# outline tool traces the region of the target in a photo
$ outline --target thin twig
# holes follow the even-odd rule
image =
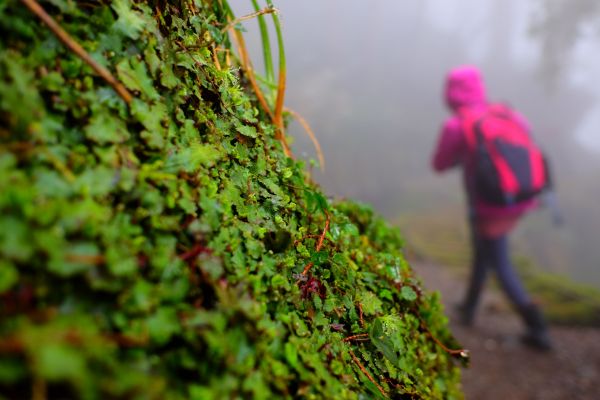
[[[74,254],[68,254],[64,257],[67,262],[94,265],[101,265],[105,263],[105,257],[101,255],[96,255]]]
[[[323,245],[326,234],[329,229],[331,217],[328,213],[327,216],[325,226],[320,237],[316,247],[316,251],[319,252],[321,249]]]
[[[376,382],[366,369],[360,362],[359,360],[352,351],[353,350],[349,350],[349,353],[353,359],[355,363],[363,373],[378,389],[385,398],[389,398],[388,397],[386,393],[382,387]]]
[[[264,15],[274,13],[279,13],[279,10],[273,7],[268,7],[247,15],[238,18],[228,23],[221,31],[223,33],[234,27],[238,24],[238,23]]]
[[[187,261],[192,260],[197,257],[201,254],[210,254],[212,251],[208,248],[203,246],[202,244],[198,243],[191,248],[187,251],[177,256],[184,261]]]
[[[468,357],[469,351],[466,349],[451,349],[446,346],[438,339],[437,339],[429,329],[421,317],[417,314],[418,320],[419,318],[421,328],[424,329],[434,342],[450,355],[457,355],[461,357]]]
[[[360,303],[358,303],[359,313],[359,321],[362,327],[364,327],[363,311],[362,304]]]
[[[297,120],[307,133],[313,144],[317,153],[317,157],[318,157],[321,170],[325,172],[325,161],[322,150],[320,144],[315,135],[313,131],[307,121],[299,114],[293,110],[289,108],[285,107],[284,109],[288,112]]]
[[[353,339],[353,341],[360,342],[367,342],[371,340],[367,337],[362,337],[364,338],[357,338]]]
[[[81,45],[71,38],[67,32],[49,15],[45,11],[35,0],[21,0],[24,5],[33,13],[42,20],[61,42],[85,62],[112,87],[123,100],[128,104],[132,101],[133,97],[121,83],[104,67],[99,64],[85,51]]]
[[[451,349],[447,347],[430,332],[428,330],[428,333],[435,343],[439,345],[443,350],[452,355],[457,355],[463,357],[467,357],[469,352],[468,350],[464,349]]]
[[[118,333],[108,334],[104,337],[111,342],[116,344],[121,347],[127,348],[142,347],[146,346],[148,344],[149,340],[147,336],[137,337],[129,336],[124,334]]]
[[[325,226],[321,234],[317,243],[315,251],[318,252],[320,251],[323,245],[325,237],[330,225],[330,219],[331,219],[329,214],[327,214],[327,218],[326,221]],[[303,269],[302,275],[307,275],[310,270],[314,264],[315,263],[311,262]]]
[[[307,275],[307,274],[314,265],[314,262],[309,262],[311,263],[307,264],[303,270],[302,275]]]
[[[217,50],[213,44],[211,47],[212,51],[211,52],[213,57],[213,61],[217,69],[217,70],[221,71],[222,70],[218,56]]]
[[[189,10],[192,14],[192,15],[196,16],[197,14],[197,10],[195,5],[193,1],[189,1],[187,4]]]
[[[346,342],[354,340],[361,338],[365,338],[369,336],[367,333],[363,333],[365,334],[358,334],[347,337],[342,340],[344,342]]]

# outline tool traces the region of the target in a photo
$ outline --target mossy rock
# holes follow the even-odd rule
[[[243,73],[228,54],[230,47],[224,1],[130,1],[95,2],[50,0],[40,4],[99,63],[107,68],[134,97],[129,104],[87,65],[60,42],[20,1],[11,0],[0,3],[0,398],[164,399],[295,398],[383,398],[461,399],[458,362],[462,358],[442,347],[459,348],[449,331],[437,295],[425,292],[402,256],[401,236],[364,205],[329,200],[306,176],[303,163],[285,156],[270,119],[259,106]]]

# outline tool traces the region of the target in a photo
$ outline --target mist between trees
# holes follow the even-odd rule
[[[560,228],[553,227],[547,210],[529,216],[520,226],[513,239],[518,250],[544,270],[569,275],[576,280],[600,286],[598,234],[600,227],[600,212],[596,204],[600,189],[597,178],[600,174],[600,139],[599,96],[594,89],[599,83],[595,73],[600,66],[599,6],[591,0],[567,1],[494,1],[490,2],[433,0],[416,2],[379,2],[312,1],[287,2],[279,5],[284,26],[289,70],[288,104],[309,120],[322,145],[326,160],[325,173],[315,169],[314,175],[330,195],[354,197],[371,203],[388,218],[404,220],[403,229],[407,237],[433,214],[451,214],[456,223],[439,226],[450,235],[463,224],[462,194],[458,174],[438,178],[430,171],[429,160],[440,126],[446,114],[442,98],[442,86],[446,71],[457,64],[474,63],[483,69],[490,100],[508,102],[523,112],[531,122],[534,134],[552,159],[558,194],[567,224]],[[312,145],[299,126],[293,123],[291,129],[297,155],[317,159]],[[244,25],[252,33],[255,23],[249,22]]]

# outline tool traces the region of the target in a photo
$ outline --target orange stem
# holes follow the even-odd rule
[[[368,337],[368,334],[366,333],[364,334],[359,334],[347,337],[343,339],[343,342],[345,342],[353,340],[360,338],[364,338]]]
[[[285,138],[285,129],[283,119],[283,106],[285,94],[286,86],[286,69],[280,69],[279,74],[277,94],[276,102],[275,107],[275,114],[274,118],[276,127],[278,128],[277,135],[278,140],[281,142],[284,148],[284,151],[288,157],[291,157],[291,152]]]
[[[355,363],[367,378],[375,385],[385,398],[389,398],[388,397],[386,393],[383,389],[373,378],[366,369],[360,362],[359,360],[351,350],[349,350],[349,353],[353,359]]]
[[[328,213],[326,221],[325,226],[320,236],[316,246],[316,252],[320,251],[323,245],[325,237],[330,225],[330,216]],[[311,262],[303,269],[302,275],[306,275],[310,270],[314,264],[315,263]]]
[[[306,275],[310,270],[314,264],[315,263],[311,262],[310,263],[306,265],[302,273],[302,275]]]
[[[249,80],[255,94],[261,106],[276,126],[275,117],[271,111],[262,92],[259,87],[254,74],[248,55],[246,48],[245,42],[243,36],[237,30],[233,29],[233,38],[236,43],[241,59],[242,64],[241,66]]]
[[[286,107],[285,111],[289,112],[301,125],[304,129],[308,135],[312,142],[316,150],[322,172],[325,170],[325,161],[321,147],[319,142],[316,137],[316,136],[307,121],[299,114],[293,110]]]
[[[326,221],[325,226],[320,237],[316,247],[316,252],[320,251],[323,245],[325,237],[330,225],[330,216],[328,213]]]

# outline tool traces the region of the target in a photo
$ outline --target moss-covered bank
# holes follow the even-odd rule
[[[133,97],[129,104],[79,57],[65,47],[20,1],[0,2],[0,398],[167,399],[288,398],[461,398],[458,369],[450,348],[456,348],[436,295],[423,292],[401,253],[401,238],[365,206],[347,202],[334,204],[305,176],[303,164],[284,155],[274,128],[231,55],[224,1],[85,1],[49,0],[40,4],[101,65],[108,69]]]

